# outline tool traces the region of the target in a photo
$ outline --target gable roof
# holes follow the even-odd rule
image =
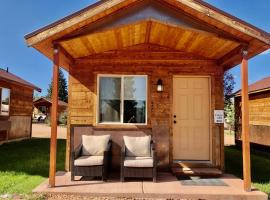
[[[3,80],[7,82],[11,82],[15,84],[22,85],[22,86],[31,88],[39,92],[41,92],[41,89],[33,84],[17,76],[16,75],[6,71],[7,70],[0,69],[0,80]]]
[[[266,78],[260,80],[252,84],[250,84],[248,90],[249,88],[249,94],[257,93],[270,90],[270,77],[266,77]],[[235,92],[234,96],[241,96],[241,90],[237,90],[239,91]]]
[[[144,2],[157,2],[173,9],[177,11],[181,11],[200,22],[219,30],[221,30],[227,33],[234,38],[244,42],[244,44],[249,46],[249,56],[250,58],[270,48],[270,34],[231,15],[200,0],[102,0],[62,19],[26,35],[25,38],[28,46],[32,46],[52,60],[53,58],[52,53],[53,51],[52,46],[57,40],[62,39],[66,36],[97,22],[107,17],[113,17],[113,15],[137,4]],[[228,55],[221,59],[218,63],[219,64],[227,69],[239,64],[241,60],[241,55],[234,55],[240,52],[241,48],[236,48],[235,51],[231,51]],[[70,63],[66,60],[60,58],[60,65],[64,67],[68,70]]]
[[[47,103],[52,104],[51,99],[46,97],[41,97],[33,101],[34,105],[41,102],[42,101],[49,102]],[[69,105],[65,102],[60,100],[58,100],[58,105],[61,106],[66,107]]]
[[[122,6],[127,6],[132,3],[142,1],[140,0],[101,0],[91,5],[63,18],[30,33],[25,35],[25,39],[27,40],[27,45],[31,46],[38,42],[47,38],[76,24],[80,23],[89,18],[99,14],[100,13],[105,10],[108,10],[116,6],[122,7],[121,4],[126,4]],[[248,23],[213,6],[201,0],[196,0],[192,1],[188,0],[175,0],[172,2],[182,4],[178,6],[184,6],[207,16],[220,22],[244,32],[270,45],[270,34],[263,30]],[[30,40],[32,37],[37,36],[43,32],[43,36],[35,40]],[[66,23],[70,20],[72,20],[72,23]],[[45,35],[44,31],[48,31],[49,32]],[[167,1],[163,0],[165,2]]]

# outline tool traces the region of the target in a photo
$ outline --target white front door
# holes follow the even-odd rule
[[[173,82],[173,122],[173,160],[202,160],[206,161],[210,160],[210,146],[211,142],[210,135],[210,99],[209,78],[205,77],[174,77]]]

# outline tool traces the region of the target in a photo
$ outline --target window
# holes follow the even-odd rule
[[[0,98],[1,102],[0,109],[0,115],[4,116],[8,116],[9,115],[10,105],[10,90],[6,88],[0,88]]]
[[[46,106],[39,106],[38,109],[41,113],[46,114],[47,108],[46,110]]]
[[[105,76],[101,75],[103,76],[99,76],[99,86],[98,91],[99,97],[98,120],[99,123],[113,123],[136,124],[146,124],[146,119],[147,115],[146,111],[147,103],[147,76],[125,76],[127,75],[119,76]]]

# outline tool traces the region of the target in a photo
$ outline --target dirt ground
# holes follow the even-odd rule
[[[227,146],[235,145],[235,140],[234,135],[224,134],[224,145]]]
[[[46,124],[32,124],[32,137],[35,138],[50,138],[51,128],[51,127]],[[61,139],[66,139],[67,132],[67,128],[65,127],[58,127],[58,131],[57,133],[58,137],[56,138]]]

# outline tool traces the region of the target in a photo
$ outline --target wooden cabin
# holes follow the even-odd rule
[[[0,143],[18,139],[23,139],[31,137],[32,127],[32,121],[33,99],[33,94],[34,90],[41,92],[41,89],[34,85],[7,71],[0,68],[0,101],[1,99],[0,108]]]
[[[47,119],[49,119],[51,115],[51,109],[52,103],[50,98],[42,97],[40,97],[33,101],[34,108],[33,112],[33,116],[38,115],[45,115]],[[56,118],[60,118],[59,117],[62,113],[67,112],[68,106],[69,105],[65,102],[60,100],[58,100],[58,117]]]
[[[270,114],[269,116],[270,110],[270,77],[268,77],[249,85],[249,108],[250,130],[250,142],[256,144],[270,147]],[[241,89],[234,94],[235,110],[235,139],[239,141],[241,140]]]
[[[156,149],[158,157],[158,165],[160,170],[169,170],[176,167],[176,172],[182,172],[195,166],[200,167],[205,166],[222,170],[224,166],[223,126],[217,123],[223,122],[221,115],[215,124],[214,115],[214,110],[224,110],[223,93],[223,72],[242,62],[243,93],[246,94],[247,80],[247,69],[248,59],[253,57],[270,48],[270,35],[265,32],[202,1],[178,0],[105,0],[94,4],[25,36],[27,44],[42,53],[54,62],[53,73],[52,124],[50,176],[49,184],[55,187],[56,141],[57,129],[56,125],[58,82],[58,75],[59,66],[63,67],[69,74],[69,126],[72,130],[68,133],[67,146],[67,170],[70,152],[73,148],[70,135],[74,135],[75,147],[81,134],[111,134],[113,142],[113,165],[117,170],[120,160],[120,151],[123,135],[152,135],[156,143]],[[243,144],[245,189],[250,189],[248,122],[246,116],[243,120],[244,131],[246,136]],[[243,110],[245,117],[248,113],[246,107],[248,99],[245,95],[243,103]]]

